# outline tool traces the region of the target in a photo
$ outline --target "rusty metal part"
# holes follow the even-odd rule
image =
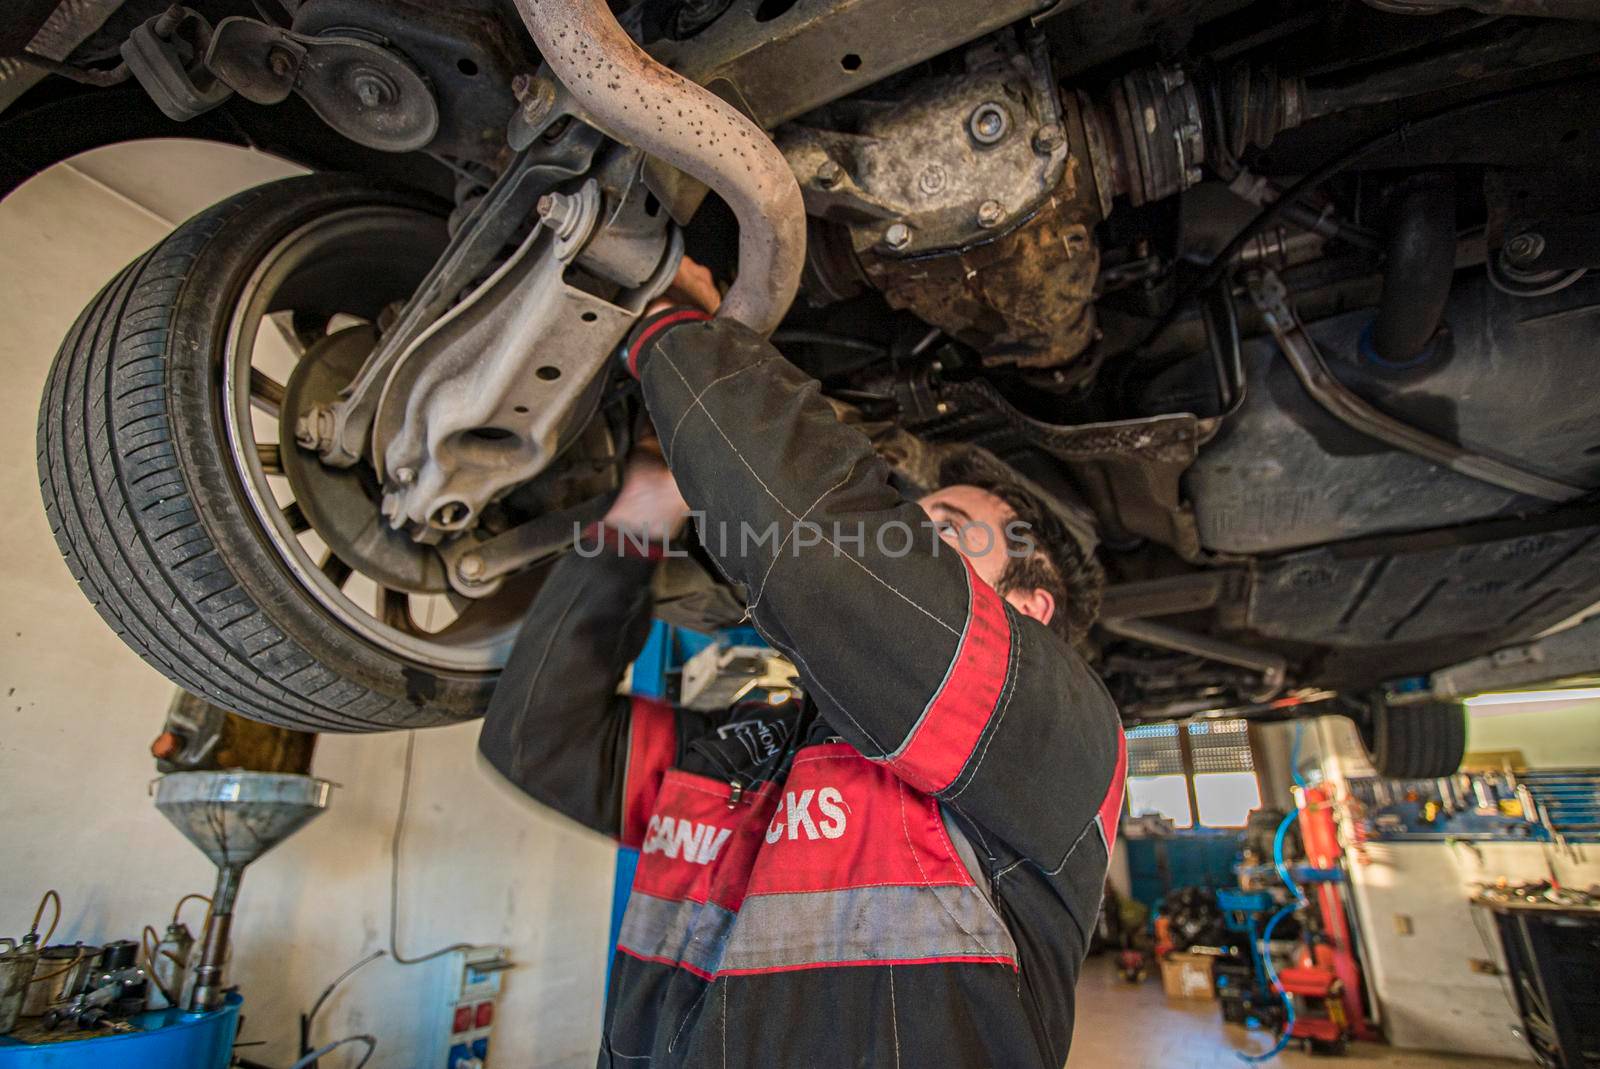
[[[794,4],[774,17],[770,0],[735,0],[713,23],[686,41],[663,40],[651,46],[652,53],[664,63],[730,101],[767,129],[1020,20],[1047,7],[1050,0],[1000,0],[976,5],[967,0],[922,0],[910,11],[903,0],[831,0]]]
[[[602,0],[517,0],[517,7],[547,63],[569,91],[585,118],[616,140],[646,150],[715,190],[734,212],[739,224],[739,273],[717,313],[762,334],[771,333],[792,303],[804,263],[806,229],[805,210],[796,181],[783,157],[759,127],[730,104],[652,59],[625,33]]]
[[[1071,101],[1065,116],[1067,160],[1059,183],[1032,217],[1020,226],[993,239],[947,254],[906,259],[870,254],[861,258],[865,274],[892,306],[907,309],[977,349],[986,365],[1052,369],[1070,363],[1092,344],[1096,334],[1093,304],[1100,257],[1092,231],[1100,216],[1101,195],[1089,165],[1080,108]]]
[[[964,52],[964,73],[918,79],[896,90],[893,99],[846,101],[828,109],[828,126],[789,124],[780,134],[779,143],[804,193],[808,213],[848,227],[857,252],[873,249],[905,257],[964,247],[1027,219],[1061,184],[1070,148],[1042,37],[1035,35],[1024,46],[1004,33],[978,42]]]
[[[1072,361],[1093,341],[1095,329],[1092,305],[1099,258],[1091,230],[1096,219],[1079,201],[1062,196],[1048,204],[1023,226],[991,242],[951,254],[904,262],[876,256],[867,262],[867,274],[893,307],[906,309],[978,349],[986,366],[1057,367]]]

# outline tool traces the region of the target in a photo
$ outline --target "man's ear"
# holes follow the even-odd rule
[[[1053,617],[1056,607],[1054,596],[1048,591],[1042,588],[1034,588],[1030,590],[1013,590],[1005,595],[1005,600],[1021,613],[1042,623],[1048,625]]]

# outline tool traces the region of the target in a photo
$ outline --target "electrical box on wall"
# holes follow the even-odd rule
[[[513,967],[503,946],[477,946],[445,955],[438,965],[436,995],[431,1001],[433,1020],[428,1048],[433,1056],[418,1063],[428,1069],[486,1069],[490,1064],[493,1026],[504,973]]]

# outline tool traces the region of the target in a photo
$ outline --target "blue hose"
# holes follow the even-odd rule
[[[1290,757],[1291,763],[1291,773],[1294,783],[1304,791],[1308,786],[1300,771],[1299,764],[1300,749],[1303,735],[1305,719],[1296,719]]]
[[[1299,817],[1299,809],[1290,812],[1280,824],[1275,834],[1273,848],[1274,865],[1281,879],[1294,895],[1294,900],[1276,912],[1265,927],[1256,951],[1261,955],[1267,976],[1269,989],[1278,985],[1278,974],[1271,957],[1270,942],[1274,930],[1283,919],[1305,905],[1308,900],[1292,878],[1285,861],[1284,846],[1287,832]],[[1287,1047],[1295,1019],[1293,998],[1286,992],[1281,992],[1286,1014],[1284,1026],[1275,1045],[1264,1053],[1252,1055],[1240,1052],[1236,1055],[1246,1063],[1260,1063],[1273,1059]],[[1296,760],[1295,779],[1303,786],[1297,767],[1298,747],[1300,732],[1298,723],[1292,760]]]

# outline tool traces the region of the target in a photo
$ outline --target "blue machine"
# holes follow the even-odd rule
[[[231,1059],[242,1000],[238,994],[229,994],[222,1008],[206,1013],[187,1013],[173,1009],[140,1013],[128,1019],[140,1031],[128,1033],[92,1033],[90,1038],[31,1044],[0,1036],[0,1069],[226,1069]]]

